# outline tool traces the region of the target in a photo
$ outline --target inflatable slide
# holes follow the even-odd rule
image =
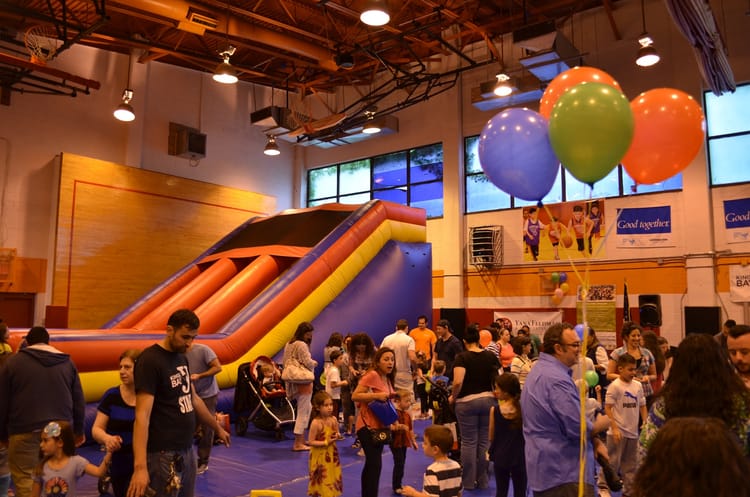
[[[193,308],[201,320],[199,340],[214,349],[224,367],[218,379],[222,388],[235,386],[238,366],[260,355],[273,356],[282,350],[300,321],[311,321],[315,328],[312,346],[313,354],[322,364],[322,350],[331,332],[350,333],[365,331],[377,342],[394,330],[396,319],[405,318],[415,322],[419,314],[429,314],[432,306],[431,283],[431,248],[426,242],[425,211],[387,202],[375,200],[361,206],[332,204],[306,209],[285,211],[270,217],[250,219],[107,323],[99,330],[51,330],[53,345],[71,355],[79,369],[87,401],[98,400],[106,389],[119,382],[116,367],[120,353],[127,348],[144,348],[162,339],[168,316],[178,308]]]

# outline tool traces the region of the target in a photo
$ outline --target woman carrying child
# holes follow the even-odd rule
[[[75,436],[71,425],[66,421],[54,421],[47,424],[42,432],[40,447],[42,459],[34,471],[32,493],[32,497],[55,497],[61,495],[68,497],[75,497],[77,480],[85,474],[97,477],[105,475],[113,453],[108,450],[99,466],[92,464],[84,458],[75,454]]]
[[[314,497],[336,497],[342,494],[343,487],[341,465],[336,443],[340,435],[338,421],[333,415],[333,401],[330,395],[324,391],[319,391],[312,398],[313,419],[310,426],[308,443],[310,447],[309,468],[310,477],[308,491],[308,495]]]
[[[491,442],[489,451],[490,457],[494,464],[494,471],[496,482],[496,497],[507,497],[511,478],[513,485],[514,497],[525,497],[527,489],[527,478],[524,453],[525,447],[522,425],[522,416],[520,403],[521,387],[518,377],[512,374],[503,374],[495,377],[494,384],[494,395],[498,399],[497,406],[493,406],[490,411],[489,438]]]

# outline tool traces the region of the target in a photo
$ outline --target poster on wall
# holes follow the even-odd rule
[[[729,274],[730,300],[735,303],[750,302],[750,266],[735,265],[729,266]]]
[[[604,199],[592,199],[594,200],[547,204],[542,207],[530,206],[522,209],[523,261],[527,262],[576,259],[601,258],[605,256],[603,243],[605,234]]]
[[[642,208],[626,208],[618,209],[618,215],[616,231],[617,237],[617,246],[621,248],[638,248],[671,247],[675,246],[673,239],[671,220],[671,206],[657,206]]]
[[[548,327],[555,323],[562,323],[562,311],[508,311],[494,311],[493,316],[494,321],[501,319],[507,329],[509,323],[514,335],[521,326],[525,325],[529,326],[531,333],[536,335],[541,338]]]
[[[585,320],[590,327],[594,329],[597,337],[602,345],[609,350],[616,348],[617,331],[616,318],[616,285],[590,285],[584,299],[583,287],[579,285],[577,289],[576,307],[577,323],[583,323],[585,313]]]
[[[724,217],[727,239],[727,243],[735,243],[750,242],[750,198],[741,198],[743,199],[727,200],[724,201]]]

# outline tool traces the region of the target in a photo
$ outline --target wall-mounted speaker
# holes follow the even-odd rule
[[[641,326],[651,326],[656,327],[661,326],[662,322],[661,300],[660,295],[652,294],[645,294],[643,295],[639,295],[639,321]]]
[[[685,329],[686,334],[696,333],[717,334],[721,329],[721,308],[717,306],[715,307],[711,306],[701,307],[693,306],[693,307],[684,307]]]

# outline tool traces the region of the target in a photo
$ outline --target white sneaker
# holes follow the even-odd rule
[[[205,473],[206,472],[208,467],[207,464],[202,464],[198,466],[196,472],[197,475],[201,475]]]

